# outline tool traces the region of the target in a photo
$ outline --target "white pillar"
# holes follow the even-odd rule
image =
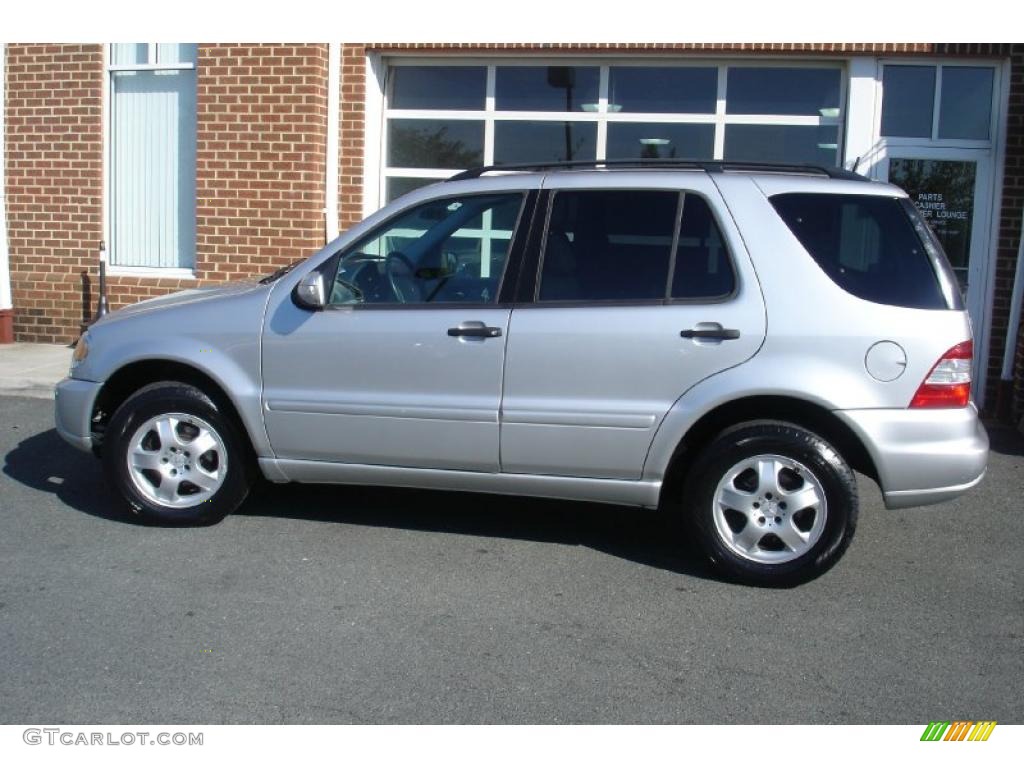
[[[333,241],[339,234],[339,144],[341,52],[341,43],[328,43],[328,95],[327,118],[325,199],[324,211],[326,220],[326,238],[328,242]]]
[[[860,173],[873,177],[873,167],[878,159],[875,132],[878,77],[878,63],[874,57],[861,56],[849,59],[848,101],[846,112],[846,122],[844,165],[845,169],[852,169],[859,157],[856,170]]]
[[[369,216],[380,208],[383,197],[381,186],[381,158],[385,80],[386,66],[380,53],[366,53],[365,64],[364,145],[363,169],[363,216]]]
[[[1018,250],[1014,281],[1012,287],[1008,330],[1005,342],[1001,375],[1003,381],[1012,381],[1016,349],[1022,309],[1024,302],[1024,211],[1022,211],[1022,227],[1018,245]]]

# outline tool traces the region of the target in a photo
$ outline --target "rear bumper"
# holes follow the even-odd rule
[[[102,387],[102,383],[93,382],[69,378],[65,378],[55,386],[55,426],[58,433],[63,439],[78,449],[88,452],[92,449],[91,418],[95,399]]]
[[[848,424],[860,438],[873,459],[887,508],[892,509],[932,504],[956,498],[980,483],[986,471],[989,445],[988,437],[973,405],[960,409],[870,409],[838,411],[834,414]]]

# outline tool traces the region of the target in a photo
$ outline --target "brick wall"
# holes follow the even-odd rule
[[[344,44],[341,53],[339,136],[339,226],[341,232],[363,219],[363,187],[364,179],[366,50],[363,45]]]
[[[1021,220],[1024,215],[1024,45],[1013,45],[1010,82],[1010,108],[1007,118],[1007,158],[1005,183],[1002,187],[1002,208],[999,219],[999,239],[997,245],[995,268],[995,293],[992,328],[992,350],[999,354],[999,365],[1006,343],[1006,336],[1009,323],[1009,304],[1021,239],[1024,234],[1021,230]],[[1024,427],[1024,321],[1017,339],[1017,353],[1011,414]]]
[[[99,45],[6,45],[6,199],[15,336],[19,341],[68,342],[76,333],[84,317],[83,296],[95,296],[95,263],[102,230],[102,53]]]
[[[199,46],[198,66],[197,229],[197,277],[210,281],[230,280],[265,272],[313,252],[325,242],[324,200],[326,178],[327,48],[325,44],[250,45],[220,44]]]
[[[1024,311],[1023,309],[1017,338],[1016,351],[1013,372],[1013,400],[1009,416],[1024,433]]]
[[[322,44],[200,45],[197,71],[197,244],[195,280],[109,277],[108,296],[113,308],[187,287],[259,274],[308,254],[324,243],[324,218],[327,91],[327,46]],[[102,235],[103,54],[101,45],[12,45],[7,45],[7,201],[15,338],[20,341],[68,343],[73,340],[96,309],[98,248]]]
[[[875,55],[927,54],[944,55],[1005,56],[1012,45],[1003,43],[804,43],[759,43],[488,43],[363,43],[356,46],[367,50],[398,52],[435,53],[456,52],[461,54],[476,53],[555,52],[561,54],[637,53],[641,54],[664,53],[726,53],[755,54],[774,53],[823,55],[861,53]]]
[[[1022,217],[1024,213],[1024,44],[1013,44],[1011,54],[1011,80],[1007,121],[1006,154],[999,231],[996,250],[995,278],[990,345],[988,403],[997,403],[996,392],[998,388],[1009,320],[1009,308],[1019,246],[1022,235]],[[1004,401],[997,404],[1001,416],[1015,415],[1018,420],[1024,413],[1024,340],[1018,336],[1016,373],[1012,391],[998,391],[1002,399],[1011,398],[1009,408]]]

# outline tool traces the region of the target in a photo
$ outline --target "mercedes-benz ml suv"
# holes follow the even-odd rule
[[[212,523],[239,507],[253,481],[378,484],[548,497],[663,509],[679,518],[722,572],[751,583],[776,584],[803,581],[832,566],[852,541],[858,513],[857,469],[877,482],[889,509],[952,500],[981,481],[989,444],[971,400],[972,342],[969,318],[942,249],[901,189],[834,169],[679,162],[659,165],[639,163],[479,168],[397,199],[301,263],[260,280],[187,291],[117,310],[94,324],[77,344],[70,376],[57,386],[56,427],[72,445],[100,454],[109,483],[141,518],[164,523]]]

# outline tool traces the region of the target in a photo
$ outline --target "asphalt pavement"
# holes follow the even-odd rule
[[[259,486],[239,512],[213,528],[177,529],[142,526],[126,517],[105,486],[98,461],[65,445],[52,429],[52,401],[0,396],[0,723],[918,723],[958,719],[1021,722],[1024,687],[1024,442],[1016,432],[995,430],[988,478],[956,503],[887,513],[876,488],[862,477],[862,517],[853,545],[837,567],[812,583],[781,591],[725,583],[711,574],[671,524],[655,513],[595,505],[450,493],[344,487]]]

